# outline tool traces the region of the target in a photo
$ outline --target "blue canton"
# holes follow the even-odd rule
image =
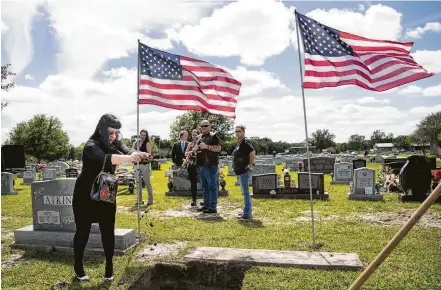
[[[139,43],[139,51],[140,73],[142,75],[147,75],[153,78],[173,80],[182,80],[182,67],[180,63],[180,59],[179,55],[172,54],[155,49],[141,43]]]
[[[354,55],[353,49],[339,37],[340,31],[337,30],[324,25],[308,17],[296,12],[298,23],[302,36],[305,52],[314,55],[319,55],[327,57],[350,56]]]

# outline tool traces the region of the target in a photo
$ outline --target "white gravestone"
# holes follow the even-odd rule
[[[375,170],[367,168],[360,168],[354,170],[353,182],[350,187],[350,191],[348,194],[348,199],[353,200],[383,200],[383,195],[380,194],[377,188],[375,181]]]
[[[331,184],[348,184],[352,181],[353,165],[352,163],[335,163],[334,166],[334,180],[331,180]]]
[[[45,169],[43,172],[43,181],[52,180],[56,179],[56,171],[52,169]]]

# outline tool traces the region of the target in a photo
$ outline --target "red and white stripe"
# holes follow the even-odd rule
[[[140,75],[139,104],[150,104],[180,110],[189,110],[204,111],[229,117],[235,118],[235,110],[239,93],[241,87],[241,83],[223,69],[204,61],[180,56],[180,61],[183,68],[183,76],[182,80],[170,80],[155,78],[145,75]]]
[[[344,85],[356,85],[369,90],[378,91],[384,91],[398,86],[434,75],[433,73],[429,73],[421,66],[414,61],[410,54],[413,43],[409,42],[406,43],[400,42],[377,40],[370,39],[348,33],[340,32],[340,38],[354,50],[356,56],[343,56],[329,57],[305,53],[305,69],[304,88],[310,88],[314,89],[326,87],[332,87]]]

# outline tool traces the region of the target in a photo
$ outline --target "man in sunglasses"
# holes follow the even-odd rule
[[[203,211],[203,213],[217,213],[218,185],[218,173],[219,153],[221,149],[219,138],[215,134],[211,133],[211,125],[208,120],[204,120],[200,123],[201,133],[202,133],[198,139],[197,143],[194,148],[197,152],[198,175],[203,189],[204,205],[197,211]]]

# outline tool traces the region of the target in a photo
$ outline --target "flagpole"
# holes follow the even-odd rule
[[[301,82],[302,98],[303,103],[304,121],[306,141],[307,156],[308,164],[308,176],[309,180],[310,198],[311,215],[312,229],[312,246],[313,252],[315,249],[315,227],[314,218],[312,188],[312,184],[310,167],[310,162],[309,141],[307,125],[307,117],[306,112],[305,97],[303,83],[303,76],[301,56],[300,49],[300,37],[297,17],[295,14],[296,29],[298,49],[299,65]]]
[[[139,132],[139,91],[140,83],[139,85],[140,79],[140,71],[139,66],[140,68],[139,55],[140,41],[138,38],[138,43],[137,64],[137,151],[139,152],[140,145],[139,142],[139,137],[140,139]],[[142,188],[141,177],[141,173],[139,161],[137,163],[137,168],[138,172],[135,174],[138,174],[137,183],[137,203],[138,225],[138,237],[139,243],[141,238],[140,231],[140,194],[142,194]]]

